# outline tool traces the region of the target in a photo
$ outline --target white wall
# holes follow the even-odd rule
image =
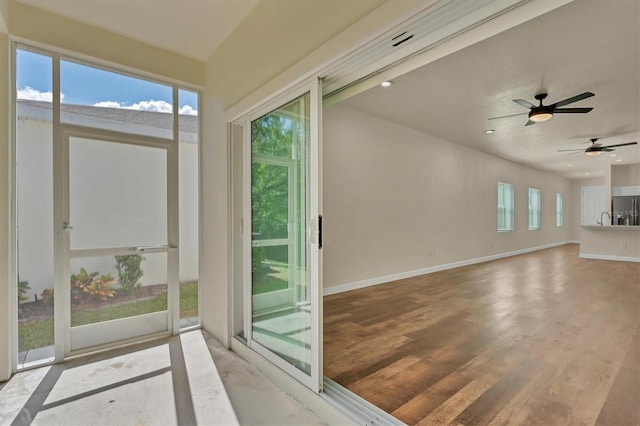
[[[11,272],[9,267],[11,260],[10,235],[10,212],[11,208],[10,191],[11,186],[9,161],[10,131],[10,101],[9,97],[10,79],[10,47],[8,35],[0,33],[0,382],[9,378],[12,370],[12,359],[11,352],[13,336],[12,329],[14,314],[11,302],[15,296],[9,285]]]
[[[206,63],[206,87],[203,97],[203,110],[207,112],[202,127],[201,179],[202,183],[201,256],[201,296],[203,301],[202,318],[203,327],[229,347],[232,334],[230,324],[229,287],[231,279],[228,211],[229,207],[229,152],[227,144],[227,122],[236,119],[237,114],[244,112],[313,70],[346,54],[391,24],[407,17],[418,11],[423,0],[386,1],[376,10],[376,2],[369,6],[363,3],[337,0],[331,8],[328,3],[281,0],[277,2],[262,1],[252,10],[243,24],[232,33]],[[374,10],[359,21],[355,22],[363,14],[363,10]],[[336,19],[335,8],[341,9],[340,19]],[[356,3],[366,6],[359,14]],[[293,32],[292,22],[301,30]],[[272,44],[264,40],[278,40]]]
[[[529,168],[393,123],[335,104],[324,111],[323,143],[324,147],[324,217],[326,226],[324,252],[324,288],[456,262],[568,241],[571,206],[567,201],[564,206],[565,227],[556,228],[556,193],[561,192],[566,201],[571,197],[569,180]],[[515,184],[515,232],[497,233],[497,181]],[[541,189],[541,230],[528,231],[528,187]]]
[[[580,257],[587,258],[625,261],[640,262],[640,229],[617,227],[604,228],[596,226],[594,227],[585,227],[580,229]]]
[[[612,187],[621,186],[635,186],[640,185],[640,164],[629,164],[625,165],[611,165],[612,183]]]
[[[103,30],[98,28],[56,15],[16,1],[9,1],[9,33],[23,39],[52,46],[92,58],[96,58],[129,67],[133,70],[146,72],[202,87],[204,83],[204,63]]]

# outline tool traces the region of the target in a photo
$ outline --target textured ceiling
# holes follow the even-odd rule
[[[606,153],[596,157],[558,153],[557,149],[587,148],[589,138],[600,137],[605,145],[638,141],[640,124],[640,3],[636,0],[618,0],[611,2],[596,0],[577,0],[569,4],[395,79],[393,86],[387,89],[376,87],[345,101],[342,105],[516,162],[571,178],[603,175],[607,164],[640,163],[640,146],[617,148],[615,158]],[[550,104],[587,91],[595,93],[594,97],[569,105],[573,107],[595,107],[589,114],[557,114],[549,121],[525,127],[526,115],[490,120],[491,117],[528,112],[511,100],[521,98],[536,104],[534,94],[544,91],[550,93],[544,104]],[[483,132],[487,129],[494,129],[495,133],[488,135]]]

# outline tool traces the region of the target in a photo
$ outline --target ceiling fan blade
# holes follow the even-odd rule
[[[556,108],[576,102],[596,95],[590,92],[585,92],[583,93],[575,96],[558,102],[554,104],[550,105],[550,107]]]
[[[603,147],[605,148],[600,149],[605,152],[611,152],[616,150],[612,148]]]
[[[563,149],[561,150],[557,150],[557,152],[565,152],[580,151],[584,152],[584,149]]]
[[[584,150],[579,150],[581,151],[578,151],[567,154],[567,156],[569,155],[573,155],[585,152]]]
[[[535,122],[531,120],[528,120],[526,124],[524,125],[527,126],[535,124]]]
[[[592,107],[588,107],[586,108],[568,108],[554,109],[553,111],[554,115],[556,113],[587,113],[593,109]]]
[[[515,99],[514,102],[526,108],[533,108],[536,106],[530,103],[530,102],[523,99]]]
[[[605,146],[601,147],[603,148],[608,148],[619,147],[624,146],[635,145],[638,143],[636,142],[631,142],[629,143],[618,144]]]
[[[525,112],[524,113],[520,113],[508,115],[496,117],[488,118],[488,120],[492,120],[505,118],[517,116],[529,114]]]

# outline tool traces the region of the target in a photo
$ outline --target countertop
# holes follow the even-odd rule
[[[635,226],[615,225],[581,225],[582,228],[593,229],[597,230],[618,231],[623,231],[627,230],[632,231],[636,231],[640,230],[640,226]]]

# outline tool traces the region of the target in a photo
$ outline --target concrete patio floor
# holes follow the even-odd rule
[[[208,424],[213,425],[310,425],[327,424],[324,420],[275,385],[258,370],[234,353],[226,350],[216,339],[204,332],[197,330],[174,337],[75,359],[64,363],[35,369],[16,374],[7,382],[0,385],[0,424],[5,425],[122,425],[137,424],[170,425]]]

